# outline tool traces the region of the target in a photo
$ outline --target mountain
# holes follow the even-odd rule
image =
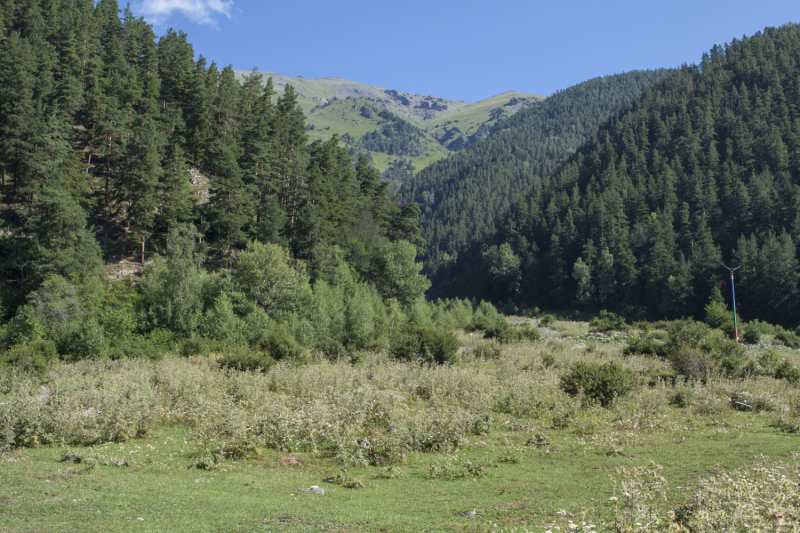
[[[796,244],[800,236],[800,25],[790,24],[712,48],[697,65],[685,65],[646,90],[632,106],[617,113],[556,172],[537,182],[530,193],[516,204],[500,239],[486,243],[481,275],[494,299],[512,299],[525,306],[605,308],[644,318],[702,316],[704,306],[720,288],[729,295],[729,274],[719,263],[742,267],[736,274],[737,309],[743,317],[796,325],[800,315],[797,295],[799,274]],[[474,280],[464,279],[462,287],[474,286]]]
[[[536,105],[526,107],[511,117],[501,121],[487,138],[422,170],[418,175],[406,181],[400,191],[401,202],[418,202],[422,207],[421,228],[426,244],[425,260],[428,274],[438,275],[435,290],[448,295],[449,280],[458,276],[458,271],[475,264],[464,252],[471,246],[494,234],[502,224],[515,197],[528,191],[535,181],[551,172],[592,134],[603,121],[639,97],[643,89],[664,75],[665,70],[655,71],[639,71],[593,79],[557,93]],[[453,286],[453,291],[458,292],[461,288]]]
[[[403,92],[336,78],[307,79],[303,77],[289,77],[271,72],[264,72],[264,81],[272,77],[277,96],[282,95],[287,84],[293,87],[298,97],[297,102],[305,113],[310,140],[326,140],[336,132],[353,152],[369,154],[375,166],[385,172],[399,160],[412,163],[417,171],[433,162],[445,158],[450,152],[460,150],[485,137],[499,121],[546,98],[542,96],[509,91],[475,103],[471,103]],[[402,136],[404,145],[414,145],[411,149],[387,149],[391,139]],[[237,70],[238,78],[243,79],[251,73]],[[390,140],[376,143],[374,137],[389,138]],[[371,136],[370,141],[363,143],[364,136]]]

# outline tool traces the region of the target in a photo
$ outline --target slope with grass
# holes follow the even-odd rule
[[[470,103],[431,96],[407,93],[337,78],[307,79],[303,77],[289,77],[270,72],[264,72],[265,80],[271,76],[278,96],[282,95],[287,84],[292,85],[298,93],[298,103],[306,114],[310,140],[326,140],[333,134],[347,135],[345,142],[356,151],[370,154],[376,166],[383,172],[398,157],[411,160],[418,170],[485,137],[500,120],[545,99],[544,96],[509,91],[475,103]],[[423,153],[412,155],[405,154],[399,155],[363,148],[357,141],[366,134],[379,129],[384,121],[377,114],[386,110],[424,131],[421,140],[424,147]],[[245,71],[236,71],[241,79],[249,74]]]

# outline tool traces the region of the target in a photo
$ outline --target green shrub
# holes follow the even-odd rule
[[[566,393],[574,397],[582,393],[587,400],[600,403],[604,407],[609,405],[615,398],[623,396],[635,388],[635,384],[632,373],[613,361],[606,363],[588,363],[579,361],[574,364],[569,373],[560,378],[560,388]]]
[[[758,329],[752,328],[748,325],[742,335],[742,342],[749,344],[757,344],[761,342],[761,335]]]
[[[280,329],[271,333],[264,339],[259,342],[259,348],[267,355],[278,362],[283,360],[298,363],[306,363],[310,361],[309,353],[304,347],[297,342],[293,336]]]
[[[711,328],[707,325],[701,322],[696,322],[692,320],[676,320],[669,324],[668,328],[668,339],[666,345],[666,350],[669,355],[680,347],[685,345],[698,347],[711,332]]]
[[[741,377],[744,369],[750,359],[747,353],[743,346],[729,338],[711,335],[703,347],[710,353],[725,374],[732,377]]]
[[[244,371],[260,371],[264,372],[274,365],[276,361],[266,353],[248,348],[235,348],[224,354],[218,361],[219,367],[234,369]]]
[[[627,324],[623,318],[616,314],[605,310],[601,310],[598,316],[594,318],[590,321],[590,331],[597,332],[603,332],[612,330],[619,331],[627,329]]]
[[[179,348],[180,353],[186,357],[197,355],[207,356],[212,353],[220,353],[225,351],[229,348],[224,342],[201,337],[191,337],[181,341]]]
[[[623,355],[654,355],[665,359],[667,356],[666,348],[664,343],[659,341],[652,335],[644,335],[641,336],[629,338],[627,346],[623,350]]]
[[[705,306],[705,323],[712,328],[721,328],[730,321],[732,322],[732,317],[731,312],[723,301],[713,301]]]
[[[474,312],[471,323],[465,329],[468,331],[485,331],[492,328],[502,327],[507,324],[506,320],[491,303],[482,301]]]
[[[782,360],[780,354],[775,350],[769,349],[757,356],[757,361],[760,368],[760,373],[764,375],[774,376],[776,369],[780,365]]]
[[[672,323],[669,328],[669,337],[664,347],[666,355],[672,364],[674,369],[683,375],[692,379],[700,379],[704,381],[712,374],[716,372],[722,372],[729,376],[738,377],[745,373],[748,357],[744,348],[733,340],[727,337],[719,330],[713,330],[706,324],[689,320],[679,320]]]
[[[794,385],[800,384],[800,368],[792,364],[787,360],[783,360],[775,369],[774,375],[775,379],[784,379]]]
[[[452,363],[457,361],[457,352],[461,344],[453,332],[431,328],[413,328],[399,333],[394,336],[391,342],[390,350],[393,356],[399,359],[408,360],[421,359],[428,363]]]
[[[539,324],[545,327],[548,327],[554,323],[556,319],[555,319],[554,315],[550,314],[544,314],[539,317]]]
[[[327,359],[331,361],[335,361],[346,356],[347,352],[343,345],[335,339],[326,339],[317,343],[314,347],[314,349],[323,355]]]
[[[475,347],[475,357],[485,359],[499,359],[502,355],[502,351],[501,347],[495,344],[481,343]]]
[[[38,340],[26,344],[14,346],[5,353],[0,360],[5,363],[9,364],[26,371],[42,374],[53,366],[58,360],[58,356],[55,345],[52,341],[44,340]]]
[[[712,356],[698,348],[685,345],[675,350],[670,354],[669,359],[675,371],[691,380],[699,380],[705,384],[711,376],[719,371],[719,366]]]
[[[506,323],[501,326],[497,326],[489,328],[485,331],[485,338],[490,339],[496,339],[502,343],[518,342],[522,340],[526,340],[535,341],[541,339],[541,334],[538,329],[526,324],[520,327],[515,327],[511,326]]]
[[[152,344],[165,351],[172,349],[175,344],[175,334],[170,330],[157,328],[148,333],[148,339]]]
[[[85,359],[94,359],[104,356],[109,344],[102,327],[94,318],[83,321],[78,325],[77,330],[66,336],[57,348],[64,358],[71,361],[75,361]]]
[[[774,340],[782,344],[787,347],[795,349],[800,348],[800,338],[794,332],[786,330],[782,330],[775,334]]]
[[[152,360],[159,360],[163,358],[166,349],[153,342],[149,337],[135,336],[118,343],[107,351],[107,356],[112,359],[119,359],[123,357],[130,358],[140,358]]]

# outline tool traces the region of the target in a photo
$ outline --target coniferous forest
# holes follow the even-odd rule
[[[495,300],[510,298],[525,304],[552,307],[607,308],[644,318],[699,316],[716,286],[729,295],[729,275],[720,263],[743,267],[737,273],[738,311],[745,317],[795,326],[799,318],[797,245],[800,221],[800,26],[791,24],[718,46],[702,56],[700,64],[681,67],[645,90],[641,98],[606,122],[583,147],[554,173],[535,183],[530,193],[517,202],[503,226],[502,236],[483,248],[483,273],[488,275]]]
[[[284,337],[310,346],[321,340],[360,346],[386,338],[392,314],[414,306],[429,285],[415,262],[419,240],[416,205],[401,206],[387,196],[388,184],[364,156],[355,161],[334,134],[327,142],[308,143],[304,117],[291,86],[276,100],[271,82],[255,72],[238,82],[231,66],[221,67],[196,56],[184,33],[171,30],[158,39],[149,24],[111,0],[38,0],[1,3],[0,128],[4,230],[0,242],[0,310],[10,320],[4,339],[6,347],[40,340],[55,343],[59,354],[135,352],[126,342],[134,338],[205,338],[232,345],[254,345],[280,322]],[[103,270],[127,258],[145,266],[140,283],[108,282]],[[312,310],[318,305],[334,306],[324,311]],[[320,312],[327,321],[313,320]]]
[[[425,169],[404,184],[399,193],[403,201],[413,201],[420,204],[422,237],[426,242],[425,270],[436,282],[436,291],[458,294],[461,289],[448,281],[460,271],[462,264],[473,262],[475,253],[469,254],[469,247],[496,234],[516,197],[526,192],[536,180],[553,172],[562,161],[576,150],[600,125],[620,108],[628,105],[641,95],[642,90],[665,74],[665,70],[654,71],[639,71],[593,79],[561,91],[501,122],[488,138]]]

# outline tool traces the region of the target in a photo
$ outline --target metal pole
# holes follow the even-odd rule
[[[737,318],[735,296],[734,272],[742,267],[741,266],[733,268],[727,267],[723,262],[722,266],[726,268],[730,272],[731,276],[732,297],[733,307],[734,331],[735,341],[739,343]]]

